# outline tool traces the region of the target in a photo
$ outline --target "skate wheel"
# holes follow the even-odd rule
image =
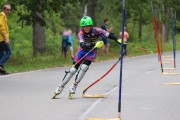
[[[71,92],[69,95],[69,99],[72,99],[73,94]]]
[[[53,99],[55,99],[57,95],[55,93],[52,98]]]

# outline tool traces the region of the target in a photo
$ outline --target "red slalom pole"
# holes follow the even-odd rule
[[[129,45],[138,49],[145,52],[153,54],[153,51],[143,48],[135,46],[136,45],[128,44]]]
[[[161,54],[163,54],[163,50],[162,45],[163,47],[162,42],[163,44],[162,37],[162,23],[161,12],[159,12],[160,25],[160,50]]]
[[[146,50],[147,49],[137,47],[137,49],[144,51],[148,53],[154,53],[152,51]]]
[[[161,47],[160,52],[161,50],[161,54],[163,54],[163,47],[162,43],[163,45],[162,36],[162,22],[161,20],[160,27],[160,37]]]
[[[114,68],[119,62],[121,58],[121,56],[112,67],[104,74],[98,79],[87,87],[83,92],[84,95],[86,91],[100,81]]]
[[[73,65],[74,67],[76,65],[84,59],[89,53],[93,51],[96,47],[93,47],[92,49],[87,52],[84,56]]]
[[[175,34],[175,25],[176,15],[175,17],[176,13],[175,14],[174,16],[173,13],[172,9],[171,7],[172,21],[172,35],[173,49],[174,63],[174,68],[176,68],[176,47]]]
[[[153,7],[152,0],[150,2],[152,10],[153,20],[154,25],[155,35],[157,47],[158,54],[161,66],[161,70],[163,74],[163,70],[162,59],[160,49],[158,39],[158,33],[157,22],[156,18],[154,14]]]

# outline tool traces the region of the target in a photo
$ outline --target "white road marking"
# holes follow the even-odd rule
[[[84,113],[80,116],[79,120],[85,120],[87,116],[97,105],[98,104],[105,98],[100,98],[96,100]],[[115,87],[105,94],[105,95],[109,95],[110,94],[118,88],[118,86]]]

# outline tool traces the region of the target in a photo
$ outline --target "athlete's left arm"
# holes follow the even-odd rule
[[[109,33],[109,34],[108,38],[112,39],[116,41],[118,40],[118,37],[113,33]]]
[[[104,36],[108,38],[112,39],[119,43],[121,43],[118,41],[118,37],[113,33],[109,33],[109,32],[104,30],[100,28],[96,28],[96,31],[101,35],[99,36]]]

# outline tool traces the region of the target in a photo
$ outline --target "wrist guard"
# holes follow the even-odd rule
[[[86,49],[88,50],[93,48],[94,47],[96,43],[94,42],[81,42],[80,45],[81,48]]]
[[[108,38],[112,39],[116,41],[117,41],[118,37],[115,35],[113,34],[115,33],[109,33],[109,34]]]

